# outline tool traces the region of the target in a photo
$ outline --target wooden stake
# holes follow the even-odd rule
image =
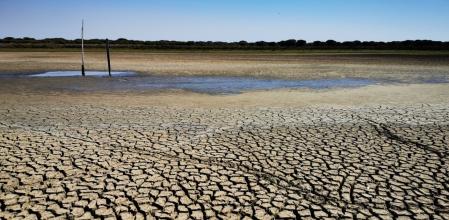
[[[109,41],[110,40],[106,39],[106,49],[107,57],[108,67],[109,77],[112,77],[111,72],[110,57],[109,45]]]
[[[82,62],[81,66],[81,70],[82,76],[85,76],[84,60],[84,45],[83,41],[84,35],[84,20],[82,20],[81,36],[81,48],[82,46],[81,54]]]

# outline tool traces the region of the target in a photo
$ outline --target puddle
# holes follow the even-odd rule
[[[30,77],[82,77],[80,71],[52,71],[48,72],[42,73],[27,75]],[[109,73],[104,71],[86,71],[85,74],[88,77],[109,77]],[[118,77],[131,76],[136,75],[136,73],[130,72],[111,72],[112,77]]]
[[[48,72],[35,74],[16,74],[10,75],[0,74],[0,78],[14,81],[12,85],[20,85],[28,87],[32,89],[83,91],[145,91],[152,90],[156,91],[171,90],[185,90],[195,92],[213,94],[234,94],[247,91],[262,90],[285,89],[298,89],[302,88],[315,89],[346,88],[361,87],[375,84],[398,83],[402,82],[382,79],[350,78],[316,79],[317,80],[292,80],[243,77],[196,76],[168,76],[140,75],[134,72],[112,72],[113,77],[109,77],[108,72],[102,71],[86,71],[86,77],[81,77],[80,71],[52,71]],[[414,83],[448,83],[448,77],[436,78],[429,77],[421,79]],[[8,84],[8,82],[1,80],[4,83]]]
[[[323,89],[338,87],[358,87],[377,83],[376,81],[367,79],[346,78],[342,79],[331,79],[309,80],[289,80],[267,79],[240,77],[202,77],[198,76],[194,77],[154,77],[142,77],[147,79],[136,82],[134,88],[143,89],[180,89],[203,93],[239,93],[243,91],[256,90],[267,90],[287,88],[300,88]]]
[[[330,79],[308,80],[294,80],[268,79],[244,77],[193,76],[166,76],[138,75],[134,73],[127,72],[126,74],[122,74],[111,78],[99,79],[92,81],[83,83],[83,80],[71,80],[70,83],[65,83],[62,85],[52,85],[61,89],[66,89],[78,91],[144,91],[153,90],[157,91],[170,90],[184,90],[201,93],[216,94],[234,94],[246,91],[261,90],[286,89],[302,88],[319,89],[324,89],[338,87],[359,87],[378,83],[378,81],[368,79],[352,78]],[[53,73],[38,74],[33,76],[46,77],[57,75]],[[62,78],[62,72],[58,72],[58,78]],[[94,76],[105,76],[103,73]],[[69,73],[65,73],[64,76],[69,75]]]

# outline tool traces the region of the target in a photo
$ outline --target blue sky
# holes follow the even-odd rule
[[[84,18],[86,23],[86,38],[106,38],[115,39],[120,37],[139,40],[168,40],[255,41],[277,41],[286,39],[325,40],[332,39],[340,41],[351,40],[364,40],[385,41],[415,39],[424,39],[449,41],[449,0],[270,0],[131,0],[127,1],[107,0],[0,0],[0,36],[45,38],[50,37],[79,38],[81,19]]]

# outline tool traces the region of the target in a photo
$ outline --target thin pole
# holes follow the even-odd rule
[[[82,76],[85,76],[84,59],[84,41],[83,43],[84,39],[84,20],[82,20],[81,35],[81,57],[82,61],[81,70]]]
[[[109,41],[110,40],[106,39],[106,49],[107,57],[108,67],[109,77],[113,76],[111,74],[110,56],[109,45]]]

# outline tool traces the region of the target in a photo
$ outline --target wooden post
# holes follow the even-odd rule
[[[109,45],[109,41],[110,40],[106,39],[106,49],[107,57],[108,67],[109,77],[112,77],[111,72],[110,57]]]
[[[84,60],[84,45],[83,41],[84,35],[84,20],[82,20],[81,36],[81,48],[82,46],[81,55],[82,61],[81,70],[82,76],[85,76]]]

